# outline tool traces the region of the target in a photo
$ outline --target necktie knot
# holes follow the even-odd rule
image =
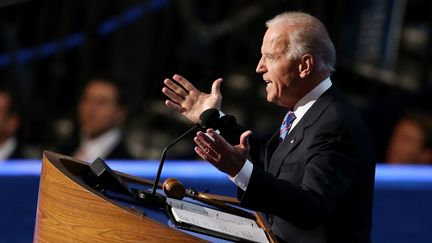
[[[280,129],[280,134],[279,136],[281,140],[285,140],[284,139],[286,136],[291,127],[293,122],[296,118],[296,117],[294,113],[295,112],[289,111],[285,116],[282,122]]]

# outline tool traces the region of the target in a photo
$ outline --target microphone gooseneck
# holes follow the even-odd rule
[[[166,152],[174,145],[190,133],[195,132],[199,129],[216,128],[217,128],[217,124],[219,120],[219,111],[214,108],[210,108],[212,109],[208,109],[201,113],[200,118],[199,124],[197,124],[188,130],[176,139],[169,144],[163,151],[160,160],[158,171],[156,177],[154,185],[153,183],[152,194],[154,195],[156,191],[158,183],[159,183],[161,173],[166,156]]]
[[[166,154],[168,150],[186,136],[201,129],[213,128],[217,129],[219,118],[219,111],[213,108],[204,111],[200,116],[199,124],[197,124],[192,127],[165,147],[162,153],[158,169],[156,176],[151,192],[144,191],[140,192],[139,197],[146,201],[156,205],[164,205],[166,198],[162,195],[156,193],[157,186],[158,186],[163,166],[166,158]]]
[[[176,139],[173,141],[167,146],[165,148],[163,151],[161,156],[159,165],[155,181],[153,185],[152,192],[153,196],[156,192],[157,186],[159,182],[161,173],[165,160],[166,157],[166,153],[170,147],[171,148],[174,145],[184,137],[189,134],[195,131],[200,128],[200,125],[197,124],[188,130]]]

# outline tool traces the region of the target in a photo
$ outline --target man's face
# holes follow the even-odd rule
[[[17,115],[12,114],[10,113],[11,99],[8,93],[2,92],[0,92],[0,143],[14,134],[17,128],[19,123]]]
[[[120,124],[124,118],[124,111],[118,103],[118,93],[114,85],[98,80],[92,80],[85,89],[80,101],[78,109],[79,123],[80,121],[81,128],[85,135],[91,138],[97,137],[112,128]]]
[[[300,82],[299,73],[299,68],[300,62],[297,60],[290,60],[287,53],[288,45],[288,37],[290,29],[284,26],[276,25],[268,28],[264,36],[261,51],[262,56],[255,71],[262,75],[263,79],[266,83],[267,101],[274,103],[287,108],[292,108],[301,97],[299,97],[299,86]]]
[[[423,163],[421,156],[425,149],[423,144],[424,142],[424,137],[422,129],[417,125],[413,122],[409,120],[403,120],[397,124],[394,130],[393,136],[391,138],[387,152],[386,162],[395,163]]]
[[[6,93],[1,93],[0,91],[0,129],[1,131],[4,126],[4,124],[7,120],[9,115],[9,108],[10,104],[8,103],[10,102],[9,97]]]

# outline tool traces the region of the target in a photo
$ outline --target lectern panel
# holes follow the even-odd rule
[[[104,196],[100,193],[86,185],[83,179],[85,174],[89,171],[89,164],[71,159],[72,158],[45,151],[43,160],[37,210],[34,238],[34,242],[162,242],[202,242],[203,240],[174,229],[145,216],[141,213],[118,203]]]

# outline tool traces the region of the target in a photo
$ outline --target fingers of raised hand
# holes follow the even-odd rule
[[[215,94],[220,95],[220,87],[223,80],[224,79],[220,78],[216,80],[215,80],[212,85],[212,94]]]
[[[216,148],[216,147],[213,141],[207,135],[202,132],[198,132],[195,138],[194,137],[194,141],[204,152],[209,153],[210,151],[214,151]]]
[[[212,163],[213,163],[205,151],[203,150],[198,146],[197,145],[194,149],[195,151],[198,155],[199,156],[204,160],[208,161]]]
[[[220,157],[219,155],[210,149],[208,147],[203,149],[202,147],[198,146],[196,146],[194,150],[200,157],[207,161],[212,162],[210,163],[215,164],[219,161]]]
[[[206,134],[202,132],[198,132],[196,138],[195,136],[194,141],[197,145],[196,149],[195,150],[198,154],[198,155],[207,160],[217,161],[219,159],[220,149],[218,144]]]
[[[210,128],[205,131],[207,132],[209,139],[211,139],[216,144],[219,146],[226,145],[227,145],[227,143],[221,135],[212,129]]]
[[[179,83],[179,84],[183,86],[184,89],[188,92],[189,92],[196,89],[189,81],[180,75],[176,74],[173,77],[173,79]]]
[[[253,134],[252,133],[250,130],[246,130],[248,131],[243,132],[240,137],[240,144],[239,144],[240,146],[245,148],[249,148],[249,140],[248,142],[249,137]]]
[[[175,103],[180,104],[184,101],[184,97],[179,96],[173,92],[169,89],[165,87],[162,90],[162,91],[171,101]]]
[[[165,105],[171,109],[177,110],[179,112],[183,112],[185,109],[180,105],[176,103],[171,101],[172,100],[166,100],[165,103]]]
[[[163,90],[164,94],[168,95],[166,91],[170,91],[180,97],[184,99],[184,97],[188,95],[189,91],[186,90],[185,87],[181,86],[181,84],[176,83],[169,79],[165,79],[163,83],[167,86],[163,88]],[[169,88],[166,88],[167,87]]]

